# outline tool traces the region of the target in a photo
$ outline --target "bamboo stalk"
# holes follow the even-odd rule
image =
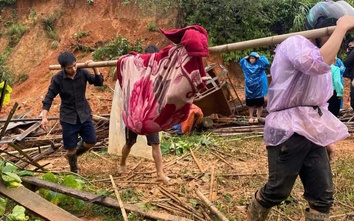
[[[197,189],[196,188],[196,193],[201,200],[209,207],[212,212],[220,218],[220,220],[225,221],[229,221],[228,218],[225,217],[211,202]]]
[[[120,195],[117,187],[115,183],[112,175],[109,175],[109,176],[111,180],[112,185],[114,189],[115,194],[119,203],[119,206],[121,210],[124,221],[128,221],[127,215],[122,201],[120,197]]]
[[[211,171],[210,185],[209,194],[209,200],[212,200],[213,193],[214,179],[214,174],[215,170],[214,166],[212,166]]]
[[[210,152],[217,157],[231,167],[231,168],[236,170],[236,168],[231,164],[227,161],[221,156],[218,154],[214,152]]]
[[[115,163],[108,159],[93,151],[89,151],[98,157],[106,161],[106,162],[110,162],[109,163],[114,165]]]
[[[23,152],[26,152],[35,151],[39,149],[42,149],[40,150],[46,149],[51,147],[51,145],[47,145],[45,146],[36,147],[30,148],[22,149]],[[2,156],[4,156],[9,153],[12,154],[16,154],[20,152],[16,151],[5,151],[5,152],[0,154]]]
[[[180,199],[167,189],[164,187],[160,185],[158,186],[160,191],[165,195],[169,197],[173,200],[181,205],[185,208],[193,212],[195,215],[198,214],[196,210],[191,206],[186,203]]]
[[[278,44],[286,39],[291,36],[297,35],[301,35],[307,38],[317,38],[325,36],[332,34],[336,26],[327,27],[318,29],[291,33],[262,38],[245,41],[234,43],[210,47],[209,50],[210,53],[221,53],[234,51],[265,46]],[[77,68],[108,67],[116,66],[118,60],[112,60],[110,61],[104,61],[92,62],[87,64],[85,63],[77,63]],[[49,68],[51,70],[60,70],[62,66],[58,65],[50,65]]]
[[[205,171],[197,157],[195,155],[192,149],[190,149],[191,154],[198,167],[203,174]]]
[[[305,31],[291,33],[262,38],[245,41],[234,43],[210,47],[209,50],[210,53],[221,53],[234,51],[247,49],[250,48],[254,48],[266,46],[278,44],[280,43],[289,37],[296,35],[301,35],[305,37],[310,39],[313,38],[317,38],[331,35],[333,32],[336,26],[332,26],[328,27]]]
[[[89,64],[83,63],[77,63],[77,67],[80,68],[85,68],[102,67],[109,67],[116,66],[118,60],[112,60],[110,61],[106,61],[90,62]],[[49,68],[51,70],[60,70],[62,67],[59,65],[50,65]]]

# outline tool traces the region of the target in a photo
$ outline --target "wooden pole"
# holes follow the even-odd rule
[[[217,46],[211,47],[209,48],[209,52],[212,53],[221,53],[234,51],[247,49],[250,48],[254,48],[266,46],[278,44],[280,43],[289,37],[296,35],[301,35],[309,39],[322,37],[331,35],[333,32],[336,26],[332,26],[328,27],[305,31],[291,33],[262,38],[245,41],[234,43]]]
[[[210,53],[221,53],[242,50],[250,48],[254,48],[278,44],[286,39],[291,36],[297,35],[301,35],[307,38],[317,38],[331,35],[333,32],[336,26],[332,26],[328,27],[305,31],[291,33],[262,38],[245,41],[234,43],[210,47],[209,50]],[[77,63],[77,67],[80,68],[106,67],[116,66],[118,60],[113,60],[111,61],[104,61],[92,62],[88,64],[82,63]],[[51,70],[60,70],[62,66],[58,65],[50,65],[49,68]]]
[[[92,62],[88,64],[84,63],[77,63],[77,67],[80,68],[85,68],[102,67],[109,67],[116,66],[118,60],[112,60],[110,61],[104,61]],[[59,65],[50,65],[49,68],[51,70],[60,70],[61,68],[61,66]]]
[[[123,218],[124,218],[124,221],[128,221],[127,214],[122,201],[120,197],[120,194],[117,187],[115,183],[112,175],[109,175],[109,176],[111,180],[112,185],[114,189],[115,194],[119,203],[119,206],[121,210]]]
[[[197,189],[196,188],[196,193],[198,196],[207,206],[214,214],[218,216],[220,220],[225,221],[229,221],[229,219],[224,216],[204,195]]]

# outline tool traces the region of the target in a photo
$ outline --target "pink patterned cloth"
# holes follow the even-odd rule
[[[171,45],[164,48],[159,52],[151,54],[138,54],[133,52],[120,58],[117,63],[117,73],[119,82],[122,89],[123,102],[122,113],[122,117],[125,124],[129,129],[139,134],[145,135],[155,133],[167,129],[185,120],[188,116],[189,111],[195,95],[197,91],[205,87],[205,83],[202,79],[206,74],[204,64],[201,58],[209,56],[207,31],[200,26],[195,25],[168,31],[160,30],[165,36],[178,45]]]

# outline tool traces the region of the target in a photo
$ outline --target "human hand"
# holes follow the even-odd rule
[[[95,67],[92,67],[93,70],[95,74],[99,74],[99,70]],[[86,67],[87,66],[94,61],[92,60],[87,60],[85,63]]]
[[[47,130],[48,124],[48,120],[45,116],[43,119],[42,117],[41,123],[41,127],[45,130]]]
[[[85,60],[85,65],[89,65],[88,64],[93,62],[93,60],[87,60],[86,62]]]
[[[335,153],[335,145],[333,144],[331,144],[326,147],[328,156],[331,163],[332,162],[334,161]]]
[[[352,16],[347,14],[343,16],[338,19],[336,24],[338,28],[342,28],[346,30],[347,31],[354,28],[354,16]]]
[[[245,59],[248,59],[249,57],[250,56],[246,56]]]

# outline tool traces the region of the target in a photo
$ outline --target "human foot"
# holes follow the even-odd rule
[[[162,184],[168,185],[173,184],[170,182],[172,182],[171,178],[170,178],[167,176],[161,176],[157,178],[158,181],[164,183]]]
[[[123,174],[128,173],[128,169],[127,171],[126,166],[120,166],[119,171],[118,169],[118,173],[119,173]]]

